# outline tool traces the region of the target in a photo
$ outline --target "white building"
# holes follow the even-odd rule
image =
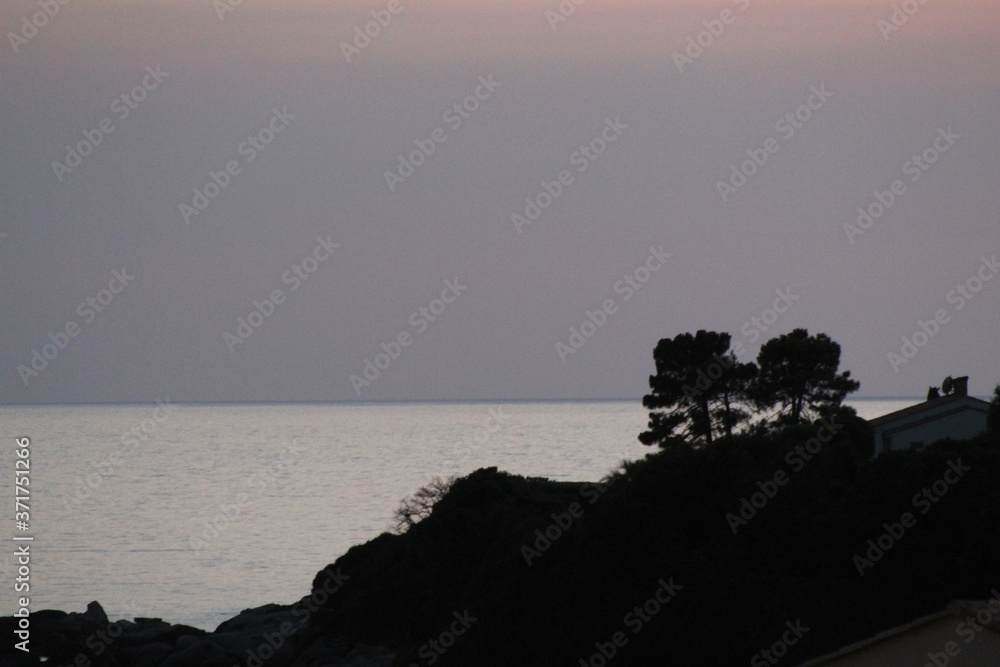
[[[883,416],[871,421],[874,431],[876,456],[888,451],[898,451],[926,445],[945,438],[957,439],[968,439],[985,431],[990,403],[967,395],[967,377],[946,380],[947,395],[928,399],[924,402]]]

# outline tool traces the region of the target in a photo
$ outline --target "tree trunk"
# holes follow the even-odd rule
[[[732,421],[730,401],[728,392],[723,392],[724,408],[724,425],[726,436],[731,439],[732,436]]]

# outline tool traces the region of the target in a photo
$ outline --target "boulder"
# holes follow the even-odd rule
[[[235,664],[243,664],[242,658],[238,655],[234,654],[208,639],[204,639],[191,645],[185,650],[173,652],[167,659],[160,663],[159,667],[190,667],[196,665],[200,667],[231,667]]]
[[[175,651],[175,647],[165,643],[150,643],[139,646],[121,649],[121,653],[123,664],[128,665],[141,665],[144,667],[158,667],[170,657]]]

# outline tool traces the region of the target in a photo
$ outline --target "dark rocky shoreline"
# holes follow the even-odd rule
[[[350,642],[347,638],[328,634],[313,623],[309,607],[316,609],[316,593],[292,605],[272,604],[246,610],[221,624],[212,632],[180,624],[171,624],[154,617],[111,621],[98,602],[91,602],[83,613],[43,610],[30,614],[30,652],[0,652],[4,667],[24,667],[47,664],[71,667],[186,667],[195,665],[207,667],[260,667],[265,664],[271,667],[389,667],[396,655],[389,649]],[[4,636],[13,636],[12,617],[0,619]]]
[[[30,614],[31,656],[13,649],[16,618],[0,618],[0,665],[15,667],[44,664],[79,667],[470,667],[548,667],[611,664],[616,667],[744,665],[792,624],[810,629],[789,651],[784,664],[798,664],[941,610],[953,600],[986,600],[1000,579],[1000,444],[992,440],[944,441],[919,451],[870,458],[870,437],[846,427],[799,470],[788,471],[786,454],[816,435],[817,426],[802,426],[762,438],[736,440],[701,450],[667,450],[625,465],[600,483],[551,481],[482,469],[456,480],[427,517],[402,534],[384,534],[352,549],[315,575],[310,594],[291,605],[272,605],[246,610],[209,631],[148,618],[111,622],[96,602],[80,613],[41,611]],[[958,465],[965,473],[923,513],[915,510],[911,499]],[[918,517],[884,554],[870,554],[872,542],[906,511]],[[735,524],[726,517],[740,511],[741,499],[767,488],[767,502]],[[778,470],[788,472],[781,482],[769,485]],[[860,570],[858,554],[873,561]]]

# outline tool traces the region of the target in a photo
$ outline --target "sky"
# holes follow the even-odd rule
[[[1000,6],[993,0],[715,0],[515,0],[501,3],[449,0],[344,1],[185,0],[109,1],[15,0],[0,6],[0,367],[0,404],[172,402],[638,398],[647,391],[657,340],[700,329],[730,332],[745,361],[767,340],[797,328],[826,333],[842,346],[842,366],[861,382],[860,396],[918,396],[947,376],[970,375],[970,393],[986,396],[1000,380],[1000,219],[1000,113]]]

